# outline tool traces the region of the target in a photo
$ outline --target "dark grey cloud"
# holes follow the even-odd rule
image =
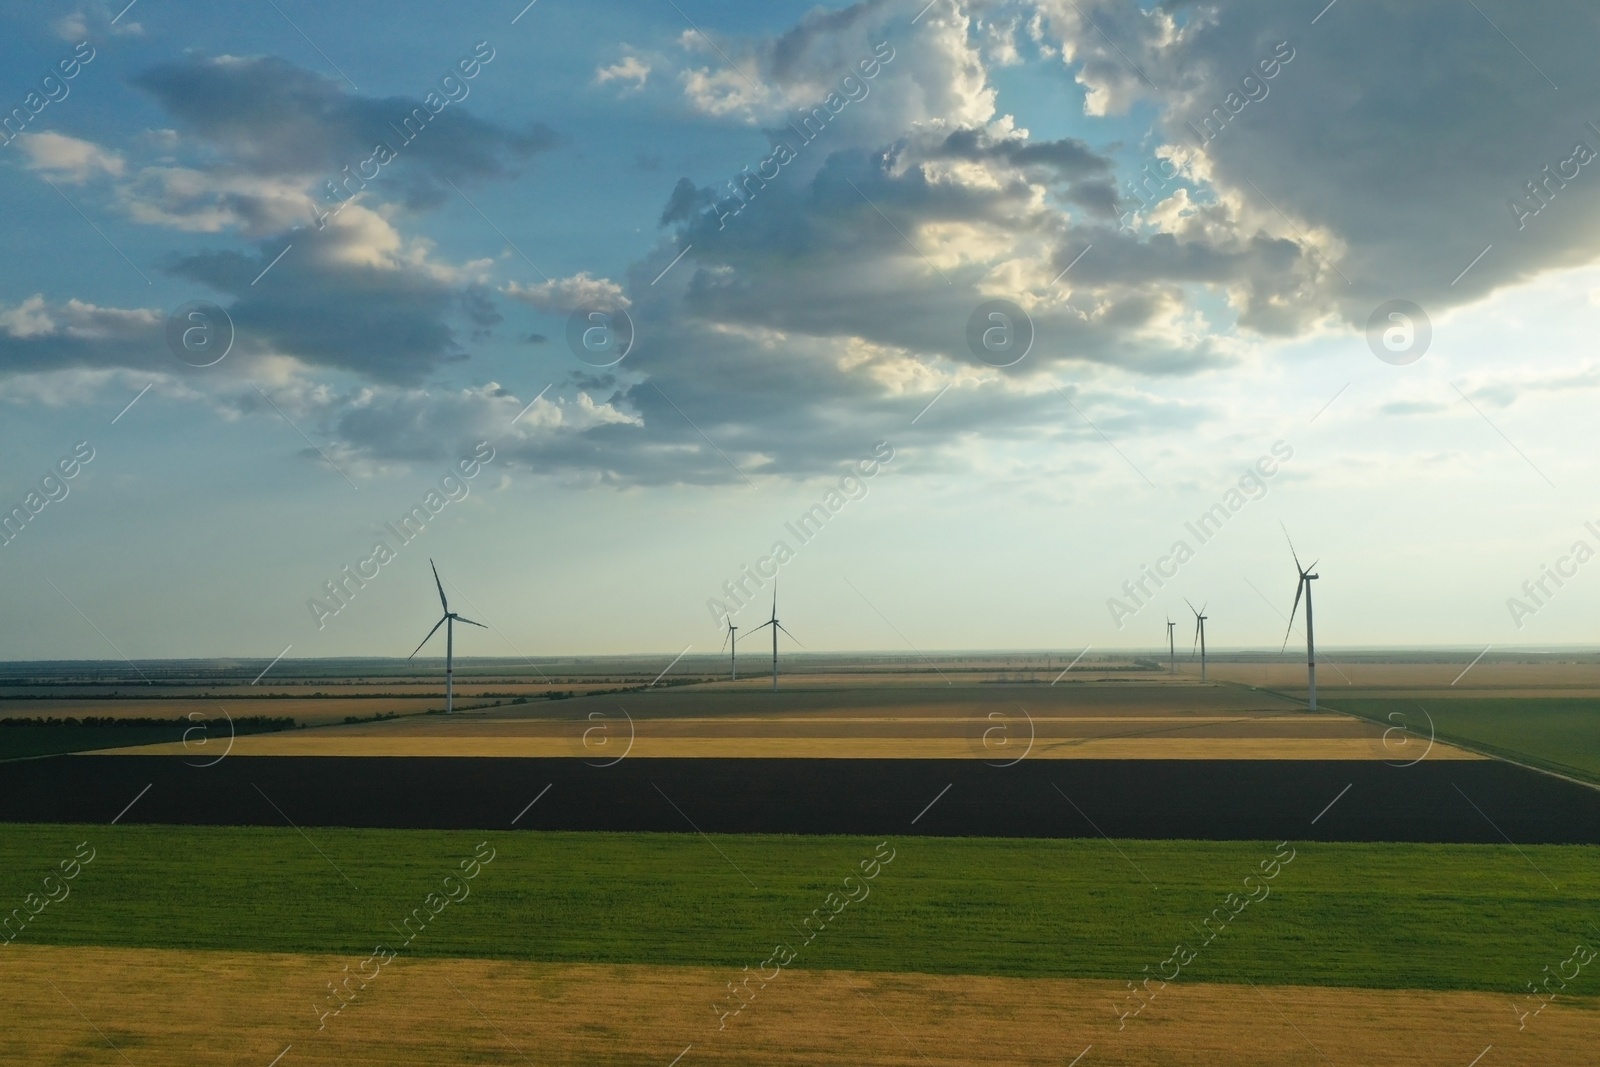
[[[1112,173],[1114,163],[1107,157],[1096,153],[1082,140],[1068,138],[1054,141],[1034,141],[1016,136],[994,138],[977,128],[953,131],[939,144],[926,151],[926,157],[931,159],[952,158],[969,160],[1000,159],[1019,167],[1040,167],[1052,172],[1057,179],[1069,181],[1087,178],[1106,178]]]
[[[513,131],[475,117],[467,104],[476,81],[456,77],[454,93],[461,98],[435,112],[424,104],[429,92],[435,93],[435,110],[446,97],[438,84],[428,85],[418,97],[366,97],[346,93],[341,83],[275,56],[219,57],[191,56],[150,68],[132,79],[183,126],[225,152],[232,163],[257,175],[326,175],[326,180],[339,179],[347,165],[356,174],[378,144],[389,145],[396,159],[381,169],[382,179],[392,181],[410,207],[437,205],[445,193],[444,179],[457,182],[508,177],[516,162],[550,149],[558,140],[550,127],[538,122]],[[482,68],[477,78],[493,77],[493,65]]]
[[[1074,47],[1077,76],[1110,114],[1149,100],[1161,110],[1160,128],[1169,142],[1200,154],[1211,184],[1263,228],[1301,245],[1319,264],[1318,295],[1277,316],[1282,327],[1304,326],[1333,308],[1358,329],[1376,305],[1395,298],[1414,300],[1434,315],[1550,270],[1592,262],[1600,250],[1590,236],[1600,222],[1600,162],[1572,162],[1578,142],[1600,155],[1600,75],[1589,49],[1600,32],[1600,9],[1590,5],[1459,4],[1442,0],[1390,0],[1333,6],[1312,25],[1301,9],[1263,0],[1239,0],[1207,7],[1143,11],[1107,0],[1045,0],[1052,29]]]
[[[13,307],[0,307],[0,373],[35,373],[74,369],[136,368],[154,371],[173,370],[177,367],[164,344],[164,315],[158,310],[108,308],[73,300],[62,303],[47,302],[42,296],[32,296]]]
[[[239,332],[272,350],[291,355],[310,365],[356,373],[375,380],[396,383],[417,383],[440,364],[467,358],[453,323],[458,320],[479,337],[501,318],[486,292],[452,282],[418,266],[375,259],[363,244],[364,232],[334,225],[323,231],[309,230],[296,235],[293,247],[274,265],[272,261],[283,249],[280,242],[263,243],[254,254],[231,251],[202,252],[179,257],[167,268],[171,274],[193,280],[234,299],[225,307]]]

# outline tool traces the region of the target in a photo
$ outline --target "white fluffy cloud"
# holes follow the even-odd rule
[[[628,308],[631,303],[620,285],[604,277],[592,277],[586,272],[580,272],[573,276],[549,280],[538,284],[523,285],[512,281],[500,290],[509,297],[544,311],[564,314],[582,308],[601,310],[615,310]]]
[[[125,164],[121,155],[84,140],[53,132],[32,134],[24,133],[18,138],[28,159],[28,167],[43,174],[54,181],[80,184],[98,175],[117,177],[123,175]]]
[[[633,55],[628,55],[612,65],[595,68],[595,82],[602,85],[612,82],[626,83],[623,88],[628,91],[638,91],[645,86],[652,69],[650,64]]]

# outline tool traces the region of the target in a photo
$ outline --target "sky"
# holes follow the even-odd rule
[[[430,558],[457,610],[489,627],[458,632],[461,655],[520,656],[715,651],[729,622],[748,631],[773,611],[807,650],[1152,648],[1193,638],[1187,601],[1205,609],[1213,647],[1279,647],[1301,562],[1312,564],[1320,645],[1538,647],[1595,643],[1600,541],[1593,428],[1600,373],[1592,339],[1600,279],[1600,74],[1589,56],[1600,8],[1488,0],[1178,3],[1157,7],[1089,0],[730,4],[705,0],[349,5],[276,0],[224,5],[158,0],[82,5],[17,0],[0,12],[0,556],[7,595],[0,659],[407,655],[440,614]]]

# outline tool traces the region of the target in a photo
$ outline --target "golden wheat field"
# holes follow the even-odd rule
[[[1122,982],[788,970],[755,992],[742,1012],[722,1020],[712,1006],[737,974],[727,969],[398,958],[331,1016],[328,986],[363,961],[335,956],[16,946],[0,954],[0,987],[6,993],[7,1023],[0,1031],[0,1062],[17,1067],[130,1063],[142,1067],[265,1067],[281,1054],[279,1065],[371,1063],[436,1067],[475,1064],[772,1064],[906,1067],[990,1063],[1062,1067],[1092,1045],[1094,1064],[1268,1067],[1338,1064],[1465,1067],[1493,1043],[1495,1065],[1591,1065],[1600,1021],[1600,1000],[1558,999],[1520,1030],[1509,994],[1175,983],[1159,991],[1140,1015],[1119,1021],[1116,1006],[1129,1001]]]
[[[971,758],[1132,759],[1392,759],[1397,755],[1382,726],[1337,713],[1308,713],[1277,694],[1226,684],[1106,685],[1091,686],[976,685],[941,687],[808,688],[771,692],[698,687],[505,706],[445,716],[413,716],[396,720],[238,737],[232,751],[245,756],[474,756],[536,757],[629,755],[635,757]],[[181,754],[181,742],[108,751]],[[1436,744],[1433,758],[1474,758],[1460,750]]]

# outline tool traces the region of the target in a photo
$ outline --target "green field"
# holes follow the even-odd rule
[[[0,827],[0,902],[13,909],[80,840],[98,850],[62,902],[49,904],[17,938],[30,943],[367,954],[377,941],[398,946],[397,926],[483,840],[499,852],[471,885],[471,896],[445,907],[406,951],[415,955],[754,967],[780,942],[800,950],[796,967],[1129,979],[1167,958],[1180,940],[1200,952],[1185,974],[1197,980],[1511,991],[1568,956],[1576,939],[1599,940],[1600,848],[1584,846],[1485,846],[1305,844],[1271,884],[1271,895],[1244,909],[1211,945],[1200,949],[1194,928],[1273,851],[1266,843],[901,838],[867,898],[849,905],[803,950],[794,928],[873,850],[874,840],[831,837],[408,831],[329,829],[219,828],[4,825]],[[1600,992],[1599,969],[1574,982],[1574,993]]]
[[[229,722],[223,719],[172,719],[91,717],[87,719],[45,717],[0,719],[0,761],[158,743],[178,743],[187,740],[196,762],[218,758],[227,748],[230,736],[293,729],[296,721],[288,717],[248,716]]]
[[[1388,725],[1402,724],[1425,739],[1428,722],[1421,709],[1431,716],[1440,741],[1456,740],[1489,752],[1600,784],[1600,700],[1580,698],[1477,698],[1445,700],[1375,699],[1340,699],[1328,707]],[[1389,718],[1397,712],[1403,719]]]

